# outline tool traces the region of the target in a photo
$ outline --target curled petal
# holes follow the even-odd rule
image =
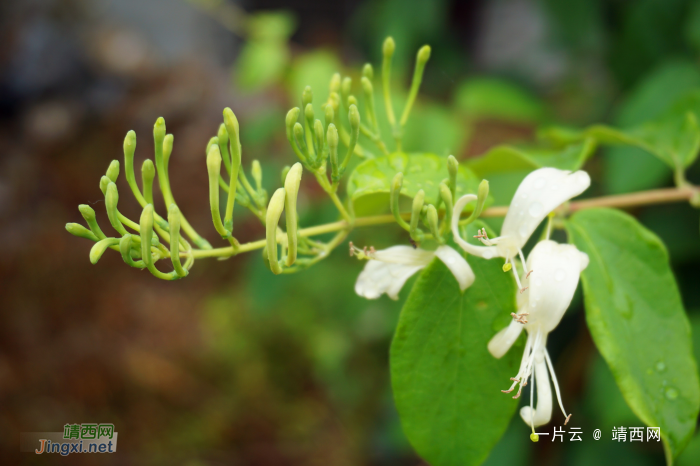
[[[511,347],[520,335],[524,327],[522,323],[512,320],[509,325],[497,333],[489,342],[487,347],[492,356],[500,359]]]
[[[458,283],[461,291],[463,291],[470,286],[475,281],[475,276],[471,268],[462,255],[449,246],[444,245],[437,248],[435,254],[451,271]]]
[[[546,424],[551,420],[552,412],[552,394],[549,377],[545,361],[543,360],[534,363],[534,374],[537,396],[537,406],[535,410],[530,406],[525,406],[521,408],[520,413],[521,417],[525,423],[534,427]]]
[[[590,186],[590,177],[585,171],[572,172],[553,168],[542,168],[532,172],[522,181],[515,194],[506,215],[500,235],[510,240],[498,244],[499,250],[504,257],[512,257],[517,250],[522,248],[536,228],[546,216],[560,205],[574,197],[578,196]]]
[[[462,211],[467,204],[472,201],[476,201],[478,197],[472,194],[467,194],[458,199],[453,208],[451,223],[451,228],[454,240],[464,251],[470,254],[487,259],[490,259],[499,255],[495,246],[476,246],[469,243],[460,236],[458,224]]]
[[[399,292],[407,280],[414,274],[427,265],[409,265],[398,263],[389,263],[376,260],[369,260],[358,277],[355,286],[355,290],[357,294],[368,299],[378,299],[384,292],[392,299],[397,300]]]

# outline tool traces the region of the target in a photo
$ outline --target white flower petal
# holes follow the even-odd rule
[[[383,262],[375,260],[369,260],[358,277],[355,286],[355,290],[357,294],[368,299],[377,299],[384,293],[394,300],[398,299],[398,293],[408,279],[426,265],[409,265]]]
[[[522,323],[512,320],[509,325],[497,333],[488,343],[488,349],[492,356],[499,359],[510,349],[521,333],[524,327]]]
[[[522,181],[513,198],[504,221],[500,236],[506,237],[498,245],[500,255],[511,258],[518,250],[522,248],[535,229],[546,216],[560,205],[572,198],[578,196],[590,186],[590,177],[585,171],[572,172],[553,168],[542,168],[532,172]]]
[[[525,324],[529,331],[536,327],[547,333],[553,330],[558,324],[569,305],[578,284],[580,273],[587,264],[588,257],[574,246],[569,244],[559,244],[549,239],[538,243],[529,255],[527,262],[527,269],[532,272],[524,285],[528,287],[528,324]]]
[[[451,222],[451,228],[454,240],[463,250],[470,254],[487,259],[490,259],[499,255],[495,246],[476,246],[469,243],[460,236],[458,224],[462,212],[465,206],[470,202],[477,199],[477,196],[472,194],[467,194],[458,199],[453,208],[453,212]]]
[[[534,369],[534,374],[537,396],[537,404],[534,410],[529,406],[525,406],[521,408],[520,413],[522,419],[528,425],[532,425],[535,427],[543,425],[547,423],[551,420],[553,403],[552,394],[548,372],[544,359],[535,362]]]
[[[425,266],[430,263],[430,262],[434,256],[434,251],[428,251],[410,246],[404,245],[396,245],[383,250],[374,251],[371,255],[372,259],[382,262],[417,266],[415,265]]]
[[[435,254],[451,271],[458,283],[461,291],[463,291],[470,286],[475,281],[475,276],[467,261],[464,259],[462,255],[449,246],[443,245],[437,248]]]

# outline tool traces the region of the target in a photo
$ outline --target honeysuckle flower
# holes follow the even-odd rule
[[[458,283],[462,292],[473,283],[475,276],[469,265],[462,255],[449,246],[443,245],[432,251],[401,245],[393,246],[383,250],[377,250],[370,248],[359,249],[350,244],[350,254],[362,259],[369,259],[358,278],[354,288],[357,294],[368,299],[378,299],[384,292],[392,299],[397,300],[399,292],[407,280],[415,273],[428,265],[434,257],[438,257],[451,271]]]
[[[552,395],[549,375],[551,375],[559,405],[568,423],[569,416],[564,409],[558,383],[551,360],[546,349],[547,336],[559,323],[572,299],[578,283],[580,274],[587,266],[589,261],[588,256],[572,245],[560,244],[550,240],[545,240],[538,243],[529,254],[526,267],[531,272],[524,272],[522,279],[529,281],[528,286],[523,293],[518,294],[518,312],[511,324],[495,335],[488,344],[488,349],[494,357],[500,358],[509,350],[524,328],[528,334],[525,349],[517,375],[511,379],[513,383],[506,393],[510,393],[519,385],[515,398],[519,397],[522,389],[531,377],[532,384],[530,406],[521,407],[520,414],[523,420],[533,428],[533,441],[538,440],[533,427],[545,424],[552,418]],[[537,408],[533,407],[535,387],[537,392]]]
[[[584,171],[571,172],[554,168],[540,168],[527,175],[518,188],[512,200],[504,220],[500,236],[489,240],[484,230],[476,236],[485,246],[471,245],[460,236],[458,228],[459,219],[463,209],[470,202],[477,199],[476,195],[468,194],[461,197],[454,205],[451,226],[455,242],[468,253],[488,259],[500,256],[510,263],[518,286],[522,289],[513,261],[518,255],[525,264],[522,248],[541,221],[560,205],[585,191],[590,185],[590,176]]]

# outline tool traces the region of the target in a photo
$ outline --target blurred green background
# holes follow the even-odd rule
[[[176,198],[191,222],[212,242],[216,236],[210,226],[204,147],[219,125],[222,107],[231,106],[241,121],[244,164],[260,159],[269,193],[279,185],[279,169],[294,160],[284,135],[284,116],[308,83],[318,90],[316,104],[325,99],[330,75],[337,70],[356,76],[365,61],[379,62],[381,42],[387,34],[396,38],[395,82],[408,84],[416,48],[428,42],[434,48],[405,141],[406,148],[469,159],[500,143],[534,142],[537,126],[552,123],[576,126],[599,122],[628,127],[660,115],[677,96],[700,85],[700,1],[682,0],[307,1],[141,0],[4,0],[0,5],[0,326],[0,464],[292,465],[422,465],[402,433],[390,390],[387,353],[402,301],[360,299],[353,292],[353,283],[363,264],[346,256],[344,247],[312,269],[293,276],[272,276],[256,252],[225,261],[198,261],[187,280],[165,283],[125,266],[117,254],[107,254],[95,267],[88,262],[89,243],[66,234],[63,224],[80,220],[77,204],[89,202],[106,222],[98,182],[112,158],[121,159],[122,138],[129,129],[137,130],[139,161],[152,154],[152,123],[161,115],[176,138],[170,172]],[[624,402],[588,334],[579,295],[548,344],[567,404],[584,430],[583,442],[529,443],[527,428],[517,416],[488,461],[488,465],[663,465],[661,444],[612,442],[612,426],[642,426]],[[694,330],[696,357],[700,359],[700,246],[697,211],[681,204],[635,209],[632,213],[665,240]],[[631,147],[601,150],[586,166],[594,180],[589,196],[671,186],[671,170],[650,155]],[[113,422],[120,435],[117,454],[61,457],[18,453],[19,432],[61,431],[64,423]],[[335,211],[317,187],[306,182],[300,202],[302,227],[335,220]],[[351,238],[356,244],[383,247],[409,241],[396,227],[355,230]],[[265,235],[255,219],[242,215],[236,220],[242,242]],[[678,459],[679,466],[700,464],[700,437]],[[124,196],[119,208],[128,216],[138,218],[137,204]],[[689,171],[690,182],[700,182],[698,166]],[[604,436],[597,442],[590,433],[598,427]]]

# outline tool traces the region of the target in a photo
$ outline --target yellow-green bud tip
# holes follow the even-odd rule
[[[110,164],[106,172],[107,177],[111,180],[111,181],[116,182],[118,175],[119,175],[120,165],[118,160],[113,160]]]
[[[95,217],[95,211],[89,206],[85,204],[82,204],[78,206],[79,210],[83,216],[83,217],[87,218],[88,217]]]
[[[398,172],[394,177],[392,181],[392,189],[395,190],[401,189],[403,180],[403,174],[402,172]]]
[[[489,184],[488,180],[483,179],[479,185],[478,192],[477,194],[480,200],[488,196],[489,190]]]
[[[302,102],[304,106],[305,106],[313,101],[313,94],[312,89],[310,86],[306,86],[302,94]]]
[[[124,140],[124,151],[128,154],[132,156],[135,148],[136,142],[136,136],[135,131],[131,130],[127,132],[127,133]]]
[[[425,63],[429,60],[431,53],[431,48],[429,45],[425,45],[419,49],[417,56],[418,61]]]
[[[350,77],[345,77],[342,82],[341,89],[342,94],[346,95],[350,93],[351,92],[352,80]]]
[[[308,119],[313,120],[314,118],[314,114],[313,105],[310,103],[308,103],[305,107],[305,117]]]
[[[385,40],[383,44],[383,52],[384,56],[386,56],[391,57],[393,54],[395,50],[395,44],[394,39],[390,36],[385,39]]]
[[[458,169],[459,163],[456,158],[452,155],[449,155],[447,160],[447,164],[448,170],[451,174],[456,174]]]
[[[338,145],[338,134],[337,129],[333,123],[332,123],[328,125],[327,137],[327,141],[329,148],[337,149]]]
[[[295,108],[290,109],[287,114],[286,117],[286,126],[289,127],[293,127],[294,123],[296,123],[298,119],[300,113],[300,109],[297,107],[293,107]]]
[[[230,129],[238,133],[239,129],[239,124],[237,119],[233,111],[227,106],[223,111],[224,122],[227,129],[228,134],[229,138],[233,136],[228,130]]]
[[[339,92],[341,84],[341,77],[340,73],[334,73],[332,77],[330,83],[330,92]]]
[[[530,436],[531,441],[535,443],[539,441],[539,435],[535,433],[532,433]]]
[[[349,109],[348,117],[352,128],[359,128],[360,124],[360,115],[356,105],[352,104]]]
[[[211,170],[217,171],[220,167],[222,160],[220,153],[219,145],[212,144],[207,155],[207,167]]]
[[[154,136],[161,139],[165,137],[166,129],[165,122],[163,117],[158,117],[154,125]]]
[[[374,79],[373,78],[373,68],[371,64],[370,63],[366,63],[363,67],[362,74],[363,77],[367,77],[370,80]]]
[[[503,272],[509,272],[512,268],[512,264],[509,262],[508,262],[504,264],[502,268]]]
[[[224,123],[221,123],[218,130],[217,135],[218,139],[221,140],[222,144],[226,144],[228,141],[228,134]]]

